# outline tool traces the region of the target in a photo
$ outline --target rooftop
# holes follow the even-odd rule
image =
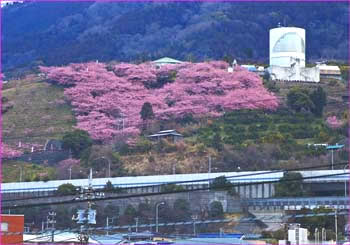
[[[178,64],[182,63],[182,61],[176,60],[168,57],[164,57],[159,59],[151,62],[156,63],[163,63],[174,64]]]

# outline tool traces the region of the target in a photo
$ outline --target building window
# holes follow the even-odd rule
[[[2,222],[1,223],[1,231],[4,232],[8,232],[8,223]]]

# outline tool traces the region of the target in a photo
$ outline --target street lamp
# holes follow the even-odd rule
[[[98,159],[106,159],[108,163],[108,177],[111,177],[111,173],[110,175],[111,171],[111,163],[109,159],[103,156],[96,158],[92,161],[94,161]]]
[[[196,230],[195,223],[198,218],[198,215],[192,215],[191,217],[193,221],[193,232],[194,238],[196,235]]]
[[[336,239],[335,243],[337,244],[338,240],[338,231],[337,227],[338,229],[337,220],[337,209],[335,209],[335,237],[336,235],[335,239]]]
[[[165,202],[161,202],[157,204],[156,205],[156,231],[158,234],[158,209],[160,205],[165,205]]]
[[[135,219],[136,225],[136,229],[135,230],[137,234],[138,231],[138,226],[139,218],[137,217]]]

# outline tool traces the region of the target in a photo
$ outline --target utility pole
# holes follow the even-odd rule
[[[207,157],[209,158],[208,161],[208,173],[211,173],[211,167],[212,165],[211,160],[211,156]]]
[[[137,217],[135,218],[136,226],[136,230],[135,228],[137,234],[138,230],[138,224],[139,218]]]
[[[18,165],[14,165],[12,166],[17,167],[18,166],[20,170],[20,182],[22,182],[23,170],[22,166]]]
[[[69,178],[71,181],[72,171],[72,167],[70,167],[69,170]]]
[[[47,217],[47,221],[48,225],[51,224],[51,242],[54,243],[54,239],[55,225],[56,221],[55,216],[56,218],[56,212],[52,211],[53,212],[49,212]]]
[[[335,241],[337,245],[338,239],[337,224],[337,209],[335,209],[335,233],[336,239],[335,237],[336,241]]]
[[[89,238],[89,225],[94,224],[96,224],[96,210],[92,209],[92,201],[97,198],[102,197],[103,197],[104,193],[95,193],[92,186],[92,169],[90,169],[89,182],[87,190],[84,190],[84,188],[81,188],[81,192],[79,196],[74,200],[88,200],[88,205],[87,209],[81,209],[77,211],[77,217],[73,216],[71,220],[77,221],[78,224],[81,224],[80,229],[80,234],[78,238],[79,239],[81,244],[88,244]]]
[[[108,236],[109,234],[109,219],[107,215],[106,221],[106,225],[107,231],[106,235]]]

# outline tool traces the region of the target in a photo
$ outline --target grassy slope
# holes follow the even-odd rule
[[[47,139],[55,138],[59,138],[63,133],[71,130],[75,120],[70,106],[64,100],[63,89],[44,82],[40,82],[39,78],[34,77],[30,77],[23,80],[11,81],[3,86],[2,96],[7,97],[10,101],[6,103],[13,103],[14,107],[4,114],[2,120],[3,139],[5,143],[16,144],[20,140],[26,143],[34,143],[45,144]]]
[[[40,82],[40,78],[32,76],[30,76],[22,80],[13,80],[3,86],[2,97],[9,98],[9,103],[13,103],[13,108],[11,109],[2,116],[2,125],[3,141],[8,144],[13,146],[17,146],[19,141],[23,143],[44,145],[47,139],[58,138],[62,137],[63,133],[71,130],[75,120],[70,106],[64,100],[63,89],[44,82]],[[7,182],[18,181],[20,172],[18,166],[22,166],[24,171],[23,180],[32,180],[45,179],[47,175],[51,180],[54,176],[54,168],[45,166],[39,166],[35,164],[11,161],[2,161],[2,182]]]

